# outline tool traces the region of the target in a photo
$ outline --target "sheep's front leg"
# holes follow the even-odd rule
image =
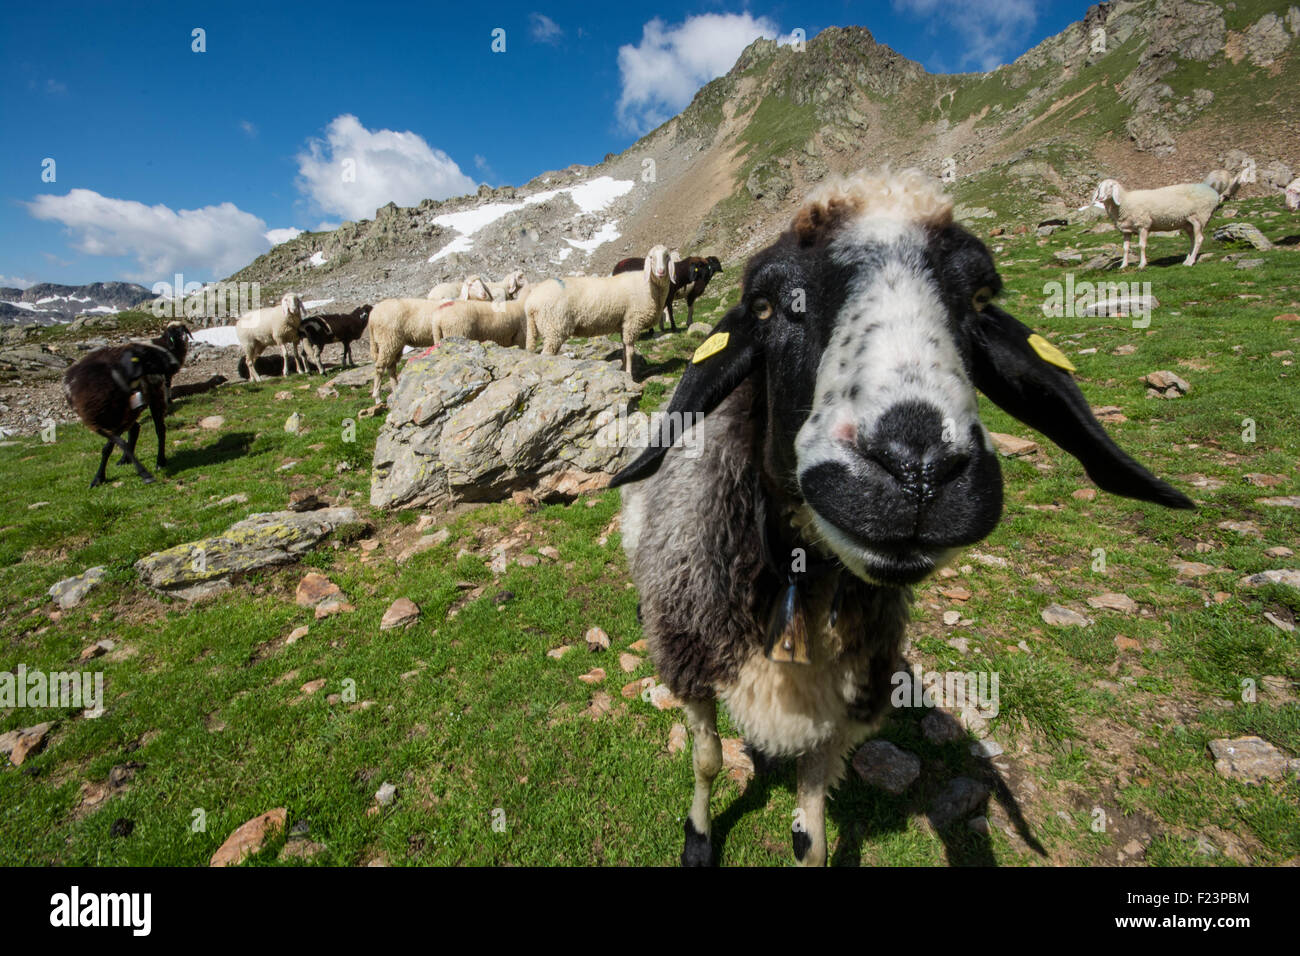
[[[797,807],[792,825],[792,847],[798,866],[825,866],[827,858],[827,843],[825,825],[825,804],[829,790],[838,780],[843,770],[843,752],[837,739],[817,750],[800,756],[797,763]]]
[[[626,339],[624,341],[624,360],[625,372],[630,380],[633,376],[634,341],[630,341]]]
[[[713,864],[713,849],[711,843],[711,820],[709,810],[712,784],[722,766],[722,749],[716,726],[716,702],[711,699],[687,701],[683,705],[692,741],[692,760],[694,775],[694,793],[689,815],[684,825],[685,840],[681,860],[682,866],[709,866]]]
[[[289,343],[283,340],[281,343],[282,360],[283,364],[282,371],[282,377],[287,377],[289,374]],[[295,356],[296,354],[296,342],[295,344]],[[295,371],[297,370],[295,366]]]
[[[165,449],[166,431],[165,419],[166,411],[166,405],[162,394],[155,390],[151,395],[150,409],[157,441],[157,447],[156,466],[160,469],[166,466],[166,453]],[[134,453],[134,439],[131,446]],[[133,438],[137,431],[133,430]]]
[[[1139,269],[1145,269],[1147,265],[1147,254],[1146,254],[1149,231],[1147,228],[1142,228],[1139,233],[1139,250],[1140,252]]]
[[[106,468],[110,457],[114,447],[114,442],[110,439],[106,441],[101,453],[101,461],[98,469],[90,484],[90,488],[96,488],[106,480]],[[125,464],[125,456],[123,456],[123,461]]]
[[[1193,242],[1191,250],[1188,257],[1185,261],[1185,265],[1191,266],[1195,264],[1203,239],[1203,231],[1199,222],[1192,221],[1192,236]]]
[[[1124,236],[1123,249],[1123,259],[1121,265],[1121,269],[1125,269],[1129,265],[1131,242],[1131,234],[1125,232]]]
[[[140,430],[140,425],[138,419],[130,428],[127,440],[127,444],[132,454],[134,454]],[[127,455],[124,453],[118,460],[118,465],[124,465],[129,463]]]

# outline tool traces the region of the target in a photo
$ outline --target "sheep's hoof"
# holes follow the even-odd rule
[[[714,865],[712,846],[709,837],[699,832],[688,817],[684,824],[685,841],[680,863],[684,867],[710,867]]]
[[[102,484],[104,480],[102,477],[97,476],[93,478],[89,486],[92,489],[97,487]]]

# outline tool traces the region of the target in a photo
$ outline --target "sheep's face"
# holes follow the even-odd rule
[[[484,280],[477,274],[466,279],[462,287],[461,298],[473,300],[487,301],[491,299],[491,294]]]
[[[668,412],[710,414],[744,381],[755,384],[755,418],[764,424],[759,464],[768,493],[796,510],[795,522],[811,540],[820,540],[857,576],[890,586],[920,581],[958,547],[976,542],[992,531],[1001,513],[1002,481],[996,454],[979,416],[975,389],[1076,456],[1103,490],[1172,507],[1194,507],[1188,498],[1141,467],[1110,440],[1068,372],[1069,362],[1045,340],[990,302],[1002,286],[985,245],[951,222],[952,202],[921,172],[862,174],[822,186],[797,215],[792,229],[749,261],[740,298],[693,357],[675,392]],[[613,479],[613,486],[645,479],[657,470],[675,439],[665,424],[657,440]]]
[[[293,316],[301,316],[303,309],[302,299],[297,294],[291,293],[287,293],[282,297],[281,306],[286,317]]]
[[[1000,288],[1000,280],[984,245],[958,227],[933,228],[886,216],[852,220],[806,246],[792,233],[754,259],[747,270],[741,306],[753,319],[766,356],[768,413],[765,469],[776,484],[807,504],[815,531],[848,567],[861,576],[884,583],[908,583],[924,577],[956,547],[982,539],[996,524],[1001,512],[1001,477],[993,447],[980,421],[975,391],[969,375],[968,323]]]
[[[666,277],[672,264],[671,254],[664,245],[656,245],[650,249],[645,260],[644,270],[647,276],[655,280],[660,280]]]
[[[1113,179],[1106,179],[1099,183],[1094,193],[1092,201],[1095,204],[1104,204],[1110,200],[1114,200],[1116,192],[1119,187],[1119,183]]]

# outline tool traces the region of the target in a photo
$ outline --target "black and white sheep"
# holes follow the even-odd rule
[[[325,346],[332,343],[343,345],[343,365],[348,366],[355,364],[351,352],[351,344],[365,334],[372,306],[367,304],[356,308],[352,312],[309,316],[303,319],[300,330],[304,353],[308,362],[316,366],[319,372],[323,373],[323,351]]]
[[[682,700],[693,740],[694,796],[685,828],[684,864],[711,863],[709,793],[722,762],[715,703],[721,698],[751,747],[765,755],[799,758],[794,856],[804,865],[826,862],[824,799],[844,773],[845,755],[882,722],[899,672],[913,586],[994,529],[1002,511],[1002,479],[995,449],[978,415],[977,390],[1078,458],[1094,481],[1107,491],[1172,507],[1192,507],[1185,495],[1152,475],[1111,441],[1051,346],[992,302],[1002,284],[985,245],[952,222],[952,202],[936,182],[912,170],[838,180],[816,190],[785,233],[748,263],[740,297],[694,356],[674,395],[656,442],[613,479],[623,489],[623,541],[640,598],[645,637],[664,683]],[[683,415],[692,415],[693,434],[670,449]]]
[[[141,478],[148,484],[155,479],[134,455],[140,428],[139,418],[147,407],[152,417],[158,444],[156,463],[159,468],[165,467],[165,420],[171,380],[184,362],[188,332],[183,325],[173,324],[159,337],[166,345],[143,341],[102,348],[89,353],[68,369],[64,376],[64,392],[69,404],[83,424],[106,439],[99,467],[89,487],[95,488],[103,482],[108,461],[115,446],[122,450],[122,461],[133,465]],[[123,442],[122,433],[129,433]]]

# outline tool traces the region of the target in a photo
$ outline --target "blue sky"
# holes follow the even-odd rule
[[[990,6],[948,0],[717,2],[634,4],[333,2],[123,3],[9,4],[0,23],[0,125],[7,139],[0,161],[0,285],[128,279],[150,285],[182,270],[189,281],[221,278],[298,229],[366,217],[390,198],[402,205],[463,193],[482,182],[519,184],[548,169],[600,161],[680,109],[703,83],[727,69],[755,35],[787,36],[798,27],[810,38],[829,25],[866,25],[877,39],[936,72],[983,69],[1008,61],[1083,16],[1087,2],[1004,0]],[[491,50],[496,29],[504,30],[504,53]],[[196,27],[203,30],[205,52],[194,52]],[[345,183],[345,160],[357,174]]]

